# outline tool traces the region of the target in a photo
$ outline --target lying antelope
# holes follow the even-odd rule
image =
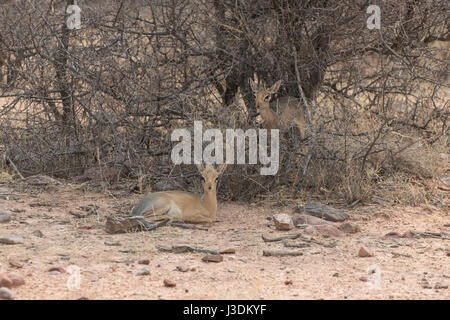
[[[277,81],[273,86],[268,89],[264,86],[259,86],[250,78],[250,85],[255,95],[257,108],[259,113],[263,119],[265,128],[269,130],[272,129],[285,129],[291,127],[293,123],[298,129],[301,139],[305,138],[305,127],[306,125],[304,109],[300,107],[301,105],[299,99],[289,96],[284,96],[270,102],[271,96],[279,90],[281,84],[281,80]]]
[[[219,175],[222,174],[226,167],[226,164],[222,164],[217,170],[211,165],[202,166],[196,165],[203,178],[203,194],[200,195],[182,191],[167,191],[151,193],[145,196],[137,205],[132,208],[131,216],[144,216],[150,221],[154,221],[167,219],[192,223],[210,223],[216,220],[217,212],[217,208],[216,187]]]

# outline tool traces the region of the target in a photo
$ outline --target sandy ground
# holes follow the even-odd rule
[[[429,208],[367,206],[350,210],[351,221],[359,225],[361,232],[338,238],[336,247],[329,248],[314,244],[302,250],[304,255],[293,257],[263,257],[262,249],[286,249],[281,242],[265,243],[262,239],[262,233],[272,237],[298,232],[302,230],[277,231],[268,219],[274,213],[293,213],[293,209],[233,203],[219,203],[219,221],[208,227],[208,231],[183,229],[168,226],[149,232],[109,235],[103,229],[105,217],[116,212],[122,206],[126,208],[138,200],[139,195],[115,196],[72,190],[66,186],[55,190],[24,192],[11,191],[14,195],[0,199],[0,210],[14,215],[11,221],[0,225],[0,233],[16,234],[25,238],[24,243],[12,245],[0,244],[0,274],[13,272],[22,276],[26,284],[12,289],[17,299],[259,299],[450,299],[450,240],[430,238],[383,238],[390,231],[404,232],[410,230],[450,233],[450,212]],[[182,243],[214,250],[229,247],[236,249],[236,254],[225,255],[222,263],[204,263],[202,253],[169,253],[156,250],[155,245],[172,245]],[[69,213],[84,205],[98,205],[97,214],[84,218],[77,218]],[[361,258],[356,255],[363,244],[374,253],[374,257]],[[142,276],[133,275],[140,268],[147,268],[150,275]],[[175,282],[177,287],[164,287],[164,278]],[[328,243],[334,239],[317,236],[317,240]],[[140,259],[149,259],[149,265],[137,264]],[[18,268],[10,265],[11,259],[22,265]],[[56,267],[63,268],[67,272],[48,271]],[[189,268],[187,272],[177,271],[179,266]],[[32,234],[39,229],[44,237]],[[2,192],[9,190],[7,185],[2,185]],[[79,278],[79,289],[75,288]],[[77,279],[77,269],[81,275]]]

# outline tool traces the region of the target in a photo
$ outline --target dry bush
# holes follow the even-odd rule
[[[160,1],[140,0],[128,2],[122,0],[76,1],[82,9],[82,29],[69,31],[65,23],[65,10],[74,0],[19,0],[0,7],[0,82],[0,138],[3,151],[25,176],[43,172],[57,177],[90,176],[92,166],[111,173],[106,180],[113,184],[113,176],[130,178],[139,181],[139,191],[152,190],[156,183],[166,177],[179,177],[188,181],[197,176],[194,166],[173,166],[169,158],[174,143],[170,141],[170,133],[177,128],[192,128],[195,120],[202,120],[205,128],[255,128],[261,126],[248,80],[255,76],[268,84],[283,79],[279,95],[299,96],[311,115],[307,139],[300,141],[298,136],[289,130],[281,132],[280,171],[276,176],[260,176],[259,165],[238,165],[229,167],[221,179],[220,196],[224,199],[242,200],[288,198],[308,193],[329,197],[338,197],[349,203],[370,199],[371,195],[390,186],[400,194],[408,192],[407,182],[417,179],[432,178],[447,174],[440,154],[448,153],[449,39],[447,2],[438,0],[418,1],[380,1],[383,28],[379,31],[366,29],[366,1],[255,1],[228,1],[188,0]],[[413,196],[420,203],[430,196]],[[194,189],[199,185],[195,178],[188,188]]]

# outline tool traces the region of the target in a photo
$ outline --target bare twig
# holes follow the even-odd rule
[[[297,234],[292,234],[278,237],[272,238],[268,237],[263,234],[262,237],[262,238],[264,241],[265,242],[275,242],[290,239],[296,239],[302,236],[302,234],[300,233],[295,233]]]
[[[263,250],[263,256],[279,256],[277,257],[285,256],[298,256],[303,255],[303,252],[299,251],[293,251],[275,250]]]
[[[211,254],[215,255],[219,255],[219,252],[213,250],[205,249],[200,248],[185,244],[178,244],[176,245],[170,246],[160,245],[156,245],[156,248],[161,251],[169,252],[174,253],[195,252]]]

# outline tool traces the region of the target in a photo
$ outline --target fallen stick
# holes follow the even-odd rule
[[[162,226],[166,225],[169,221],[169,219],[163,220],[160,222],[152,224],[147,221],[141,216],[135,216],[133,217],[108,217],[105,226],[105,231],[110,234],[125,233],[133,231],[150,231]]]
[[[24,177],[18,169],[14,163],[9,157],[10,156],[6,156],[6,158],[12,166],[15,171],[21,179],[22,180],[26,179]]]
[[[204,249],[185,244],[178,244],[176,245],[171,246],[157,245],[155,246],[158,250],[168,252],[174,253],[195,252],[211,254],[215,255],[219,255],[219,252],[212,250]]]
[[[331,248],[335,247],[337,245],[337,241],[335,241],[331,243],[324,243],[314,239],[309,239],[301,237],[300,236],[300,241],[306,242],[308,243],[312,243],[326,247]]]
[[[168,224],[171,226],[178,227],[186,229],[190,229],[199,230],[208,231],[208,228],[197,226],[189,224],[182,222],[173,221]]]
[[[263,233],[262,238],[264,241],[265,242],[275,242],[290,239],[296,239],[302,236],[301,232],[296,234],[291,234],[274,238],[270,238],[265,236]]]
[[[446,240],[450,240],[450,236],[446,235],[448,234],[440,233],[428,232],[410,231],[413,233],[422,237],[427,238],[425,237],[432,238],[437,238]]]
[[[404,254],[393,252],[390,253],[393,255],[393,258],[402,257],[412,258],[410,257],[412,256],[408,254]]]
[[[308,243],[291,243],[286,241],[282,244],[286,247],[303,248],[312,246]]]
[[[299,240],[304,242],[317,244],[326,247],[332,248],[336,246],[337,245],[337,241],[327,244],[328,243],[323,243],[314,239],[310,239],[304,238],[302,234],[298,233],[299,234],[291,234],[274,238],[268,238],[267,236],[263,235],[262,234],[262,239],[266,242],[275,242],[285,240],[292,240],[299,239]],[[289,246],[285,244],[285,246],[287,246],[288,247]],[[300,247],[302,246],[297,246]]]
[[[293,251],[275,250],[263,250],[263,256],[279,256],[277,257],[285,256],[298,256],[303,255],[303,252],[299,251]]]

